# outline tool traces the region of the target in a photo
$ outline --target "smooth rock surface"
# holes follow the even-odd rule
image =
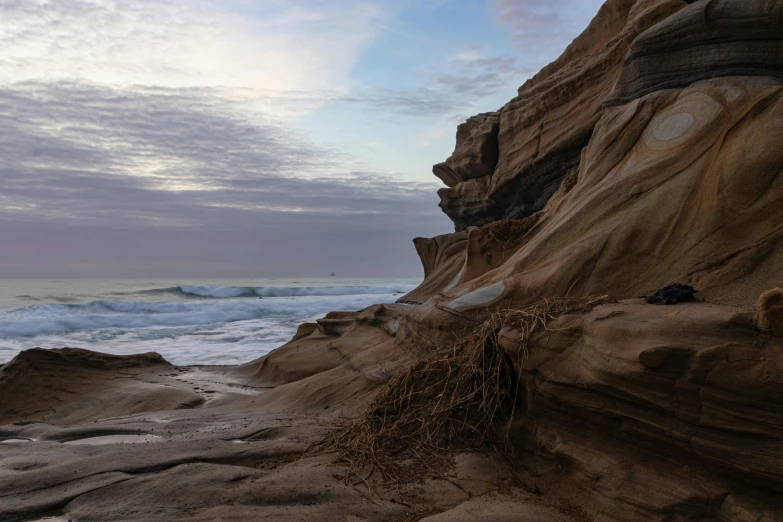
[[[469,174],[463,171],[476,163],[464,162],[461,176],[450,178],[449,188],[440,190],[441,207],[454,223],[457,231],[505,218],[520,219],[541,210],[569,173],[580,166],[582,150],[586,147],[601,116],[603,105],[623,105],[648,94],[667,89],[684,88],[699,81],[717,77],[756,76],[783,78],[783,8],[778,0],[701,0],[688,3],[678,0],[611,0],[606,2],[590,25],[559,58],[522,86],[517,97],[499,110],[498,159],[492,174],[486,174],[486,163]],[[688,126],[688,115],[682,115],[669,122],[670,133]],[[458,137],[455,152],[456,158],[473,146],[473,141]]]

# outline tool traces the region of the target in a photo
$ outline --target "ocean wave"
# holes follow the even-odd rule
[[[374,286],[370,285],[364,286],[334,286],[312,287],[245,287],[221,286],[181,285],[173,289],[188,295],[212,298],[268,297],[292,297],[315,296],[336,296],[407,293],[413,289],[415,285],[398,284],[394,285]]]
[[[80,304],[58,304],[36,305],[0,311],[0,338],[4,339],[64,334],[89,330],[117,330],[125,331],[141,328],[211,325],[269,318],[280,320],[303,319],[325,313],[331,310],[358,310],[379,301],[377,293],[347,296],[310,296],[293,299],[275,299],[191,300],[156,302],[128,301],[96,301]]]

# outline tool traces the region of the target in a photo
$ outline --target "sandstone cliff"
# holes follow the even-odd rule
[[[781,7],[775,2],[697,2],[678,18],[669,17],[688,5],[682,0],[609,0],[602,8],[585,32],[572,43],[562,56],[522,86],[517,96],[497,112],[472,118],[459,128],[455,152],[444,164],[436,165],[433,171],[450,187],[439,191],[442,209],[454,222],[457,231],[505,218],[522,218],[542,209],[565,177],[580,165],[581,150],[587,145],[602,114],[604,104],[626,103],[643,95],[664,89],[684,87],[697,81],[719,76],[780,76],[779,20]],[[665,19],[665,23],[639,37],[646,30]]]
[[[444,183],[441,206],[454,221],[457,232],[414,242],[426,275],[421,286],[394,304],[380,304],[359,312],[336,312],[301,328],[292,342],[240,368],[174,368],[154,356],[115,358],[76,351],[26,352],[0,369],[0,425],[0,446],[0,521],[53,512],[77,520],[408,520],[677,521],[682,520],[783,521],[783,148],[783,2],[779,0],[608,0],[585,32],[555,61],[522,86],[517,97],[497,112],[472,117],[458,129],[456,151],[433,171]],[[429,414],[413,420],[441,419],[455,379],[469,385],[472,396],[494,393],[461,374],[465,340],[476,339],[475,353],[502,352],[500,366],[470,368],[482,378],[489,370],[513,392],[513,403],[492,413],[512,450],[514,474],[483,447],[461,448],[441,439],[450,467],[426,467],[410,480],[390,480],[381,468],[329,467],[335,458],[316,451],[336,425],[359,431],[365,445],[340,454],[386,451],[375,439],[393,439],[411,403]],[[695,286],[702,301],[655,307],[638,298],[674,281]],[[531,304],[596,293],[608,296],[561,314],[527,313]],[[384,462],[413,469],[423,431],[407,432]],[[131,447],[78,445],[99,436],[153,436]],[[527,317],[524,327],[496,322],[503,311]],[[415,374],[443,368],[430,386]],[[465,421],[475,410],[443,423],[477,427]],[[9,447],[35,443],[36,452],[20,454]]]

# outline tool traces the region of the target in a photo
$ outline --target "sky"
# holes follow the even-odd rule
[[[596,13],[602,0],[177,0],[0,0],[0,278],[133,277],[272,277],[321,276],[402,277],[423,274],[411,239],[452,232],[453,226],[437,206],[440,183],[431,173],[431,166],[446,159],[454,148],[456,126],[471,115],[501,108],[524,81],[560,54]]]

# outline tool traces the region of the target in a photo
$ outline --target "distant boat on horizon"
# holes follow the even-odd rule
[[[335,277],[335,274],[336,273],[332,272],[328,275],[331,277]]]

